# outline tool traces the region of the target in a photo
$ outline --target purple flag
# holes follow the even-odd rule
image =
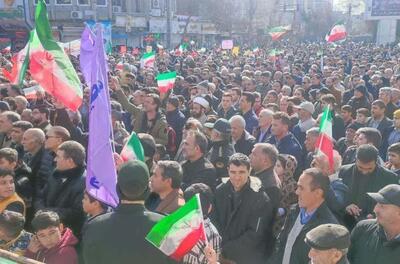
[[[98,25],[95,39],[93,43],[94,47],[91,57],[88,57],[86,61],[81,61],[81,65],[86,62],[91,63],[91,67],[86,69],[90,69],[90,81],[87,81],[91,88],[89,120],[89,133],[88,160],[86,184],[86,189],[88,193],[97,199],[113,207],[117,206],[119,200],[116,191],[116,183],[117,177],[113,154],[112,146],[110,138],[112,126],[111,128],[110,106],[107,68],[106,66],[107,62],[104,47],[102,31]]]
[[[95,36],[91,30],[88,26],[86,26],[82,34],[81,40],[80,55],[80,68],[83,75],[86,83],[90,86],[91,77],[92,65],[92,60],[94,55],[94,51],[95,47],[94,46]]]

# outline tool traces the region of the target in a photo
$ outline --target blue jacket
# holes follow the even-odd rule
[[[246,126],[245,128],[248,133],[253,134],[254,130],[254,129],[258,127],[258,118],[253,109],[251,109],[251,110],[247,112],[242,114],[242,115],[246,122]]]
[[[291,132],[287,132],[289,133],[283,138],[279,141],[277,140],[275,136],[272,136],[268,138],[266,142],[275,145],[278,150],[280,154],[289,154],[295,157],[297,161],[297,167],[296,171],[300,171],[303,167],[303,153],[302,148],[300,144],[293,134]]]
[[[184,114],[180,111],[177,109],[175,110],[170,112],[166,112],[166,117],[168,125],[173,128],[176,134],[177,145],[179,145],[182,139],[183,128],[185,124],[186,120],[186,118]]]

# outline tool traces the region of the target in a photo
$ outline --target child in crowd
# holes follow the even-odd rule
[[[369,110],[365,108],[360,108],[356,110],[356,116],[355,123],[357,123],[361,125],[362,126],[366,126],[368,121],[369,114]]]
[[[102,214],[106,213],[108,208],[107,205],[97,200],[87,193],[87,191],[85,191],[84,194],[82,201],[82,206],[85,213],[92,219],[97,216]]]
[[[208,246],[206,246],[204,242],[199,242],[194,246],[190,252],[185,255],[183,259],[183,263],[194,263],[203,264],[207,263],[210,257],[208,254],[212,253],[217,261],[221,252],[221,237],[218,232],[215,226],[211,222],[209,218],[212,209],[212,205],[214,198],[214,196],[210,188],[206,185],[202,183],[197,183],[193,184],[186,189],[184,193],[184,197],[186,202],[190,200],[194,195],[199,194],[201,203],[202,211],[204,219],[204,228],[207,236]],[[216,262],[211,261],[212,264]]]
[[[78,256],[75,247],[78,242],[78,240],[69,228],[64,228],[57,213],[50,211],[38,211],[32,221],[32,226],[36,235],[32,238],[25,255],[26,257],[49,264],[78,264]]]
[[[400,176],[400,143],[396,143],[388,147],[388,162],[386,163],[386,167],[395,173],[399,176]]]
[[[19,213],[11,211],[5,210],[0,215],[0,249],[2,249],[16,254],[22,256],[24,255],[29,244],[31,239],[32,235],[24,230],[25,219],[23,215]]]
[[[25,204],[23,200],[18,195],[15,190],[14,177],[14,171],[8,170],[0,169],[0,214],[5,210],[17,212],[25,215]]]

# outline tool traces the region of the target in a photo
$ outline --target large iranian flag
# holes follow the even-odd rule
[[[63,48],[53,39],[51,28],[48,18],[46,5],[44,0],[39,0],[35,13],[35,29],[31,32],[30,47],[30,62],[29,67],[32,78],[37,81],[40,86],[47,92],[68,108],[74,111],[78,110],[82,102],[83,94],[80,81],[76,72],[71,62],[65,53]]]
[[[175,71],[173,72],[169,72],[157,75],[157,78],[156,76],[158,86],[160,93],[166,93],[170,90],[173,89],[176,78],[176,73]]]
[[[144,162],[144,151],[141,143],[140,140],[135,132],[132,132],[132,133],[129,139],[123,148],[120,154],[123,161],[125,162],[131,160],[140,160]]]
[[[320,124],[319,135],[319,136],[316,142],[316,149],[317,155],[324,155],[329,158],[328,159],[330,168],[332,172],[334,167],[333,150],[332,124],[332,117],[331,112],[329,107],[325,107]]]
[[[146,237],[147,240],[159,249],[165,254],[178,261],[182,259],[199,241],[206,241],[206,239],[201,208],[199,194],[197,194],[183,206],[172,214],[165,217],[152,228],[150,232]]]
[[[155,57],[155,52],[148,52],[150,53],[145,53],[142,57],[140,63],[141,61],[141,68],[152,68],[154,67]]]
[[[343,23],[339,23],[335,24],[329,33],[330,34],[327,34],[325,38],[327,42],[334,42],[346,39],[347,33],[346,29]]]
[[[287,33],[291,30],[291,26],[289,25],[285,26],[280,26],[272,28],[268,31],[268,33],[271,37],[273,41],[276,41],[280,39]]]

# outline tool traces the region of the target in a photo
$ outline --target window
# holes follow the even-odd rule
[[[126,0],[113,0],[112,2],[113,6],[118,6],[122,8],[120,9],[124,12],[126,12],[127,8],[126,10]]]
[[[72,0],[56,0],[56,4],[59,5],[71,5],[72,4]]]
[[[106,0],[96,0],[96,5],[99,6],[106,6],[107,4]]]
[[[90,5],[90,1],[88,0],[78,0],[78,5]]]
[[[45,0],[45,2],[48,6],[50,4],[50,0]],[[38,1],[39,0],[35,0],[35,5],[37,5]]]

